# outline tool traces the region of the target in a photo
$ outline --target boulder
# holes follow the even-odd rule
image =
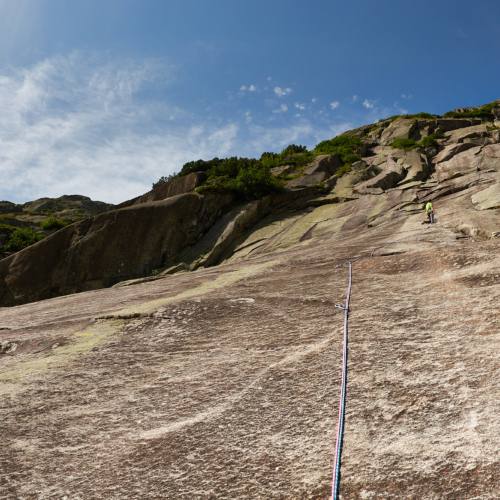
[[[324,181],[332,177],[335,173],[342,165],[339,155],[321,155],[316,158],[312,164],[306,167],[303,171],[304,176],[289,181],[286,185],[286,189],[302,189],[315,186]]]
[[[439,153],[435,159],[435,163],[444,162],[449,160],[459,153],[471,149],[474,145],[466,143],[459,143],[455,144],[452,144],[446,147]]]
[[[379,174],[373,178],[366,181],[356,187],[356,190],[360,192],[365,188],[379,188],[386,190],[393,187],[406,176],[403,167],[395,161],[393,157],[388,157],[386,163],[384,170]]]
[[[161,267],[183,249],[197,240],[214,224],[222,207],[233,199],[230,195],[201,195],[194,193],[176,196],[162,201],[145,203],[135,206],[105,213],[68,226],[39,242],[0,261],[0,306],[11,306],[71,293],[108,287],[118,282],[148,276],[152,270]]]
[[[500,144],[491,144],[493,145],[488,145],[483,148],[483,152],[486,157],[495,158],[500,158]]]
[[[407,172],[405,179],[401,181],[398,185],[420,181],[424,180],[427,176],[429,172],[429,167],[426,156],[420,154],[415,151],[410,151],[406,153],[403,165]]]
[[[482,157],[478,155],[482,151],[482,146],[477,146],[457,154],[450,159],[450,160],[437,163],[435,167],[437,180],[440,182],[450,179],[457,175],[465,175],[478,170],[479,166],[482,162]]]
[[[475,209],[480,210],[495,209],[500,208],[500,184],[496,183],[486,189],[474,194],[471,198],[472,203],[476,205]]]
[[[272,169],[270,171],[274,176],[287,175],[288,175],[296,169],[296,165],[285,165],[283,166],[279,166]]]
[[[462,118],[441,118],[436,120],[437,129],[444,133],[455,130],[469,127],[481,124],[481,119],[469,118],[470,119]]]
[[[381,136],[380,143],[382,146],[387,145],[385,146],[391,145],[394,140],[400,138],[410,138],[412,134],[417,128],[417,122],[409,119],[398,119],[393,122],[383,131]]]
[[[465,138],[472,138],[485,137],[488,133],[486,125],[477,125],[471,126],[450,131],[445,133],[445,137],[448,144],[463,143]]]
[[[312,164],[306,167],[303,172],[307,175],[314,174],[321,172],[325,173],[327,177],[332,176],[336,171],[336,170],[342,166],[342,163],[338,155],[321,155],[316,157]]]
[[[138,205],[144,203],[163,200],[179,195],[187,193],[202,185],[207,178],[206,172],[196,172],[172,180],[151,190],[147,193],[141,196],[134,201],[133,205]]]
[[[483,147],[479,146],[473,147],[454,156],[450,160],[442,162],[436,164],[435,168],[436,172],[436,179],[441,182],[459,175],[464,175],[481,170],[500,170],[500,145],[496,144]]]
[[[308,175],[304,175],[301,177],[293,179],[286,184],[286,188],[290,190],[302,189],[319,185],[322,182],[330,177],[324,172],[318,172]]]

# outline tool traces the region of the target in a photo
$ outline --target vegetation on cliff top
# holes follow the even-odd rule
[[[494,101],[494,102],[481,106],[474,108],[469,109],[471,110],[461,112],[453,111],[446,112],[443,117],[460,118],[486,118],[490,119],[492,115],[492,110],[497,107],[498,107],[499,103],[498,101]]]
[[[418,142],[412,139],[406,138],[399,138],[394,140],[391,144],[392,148],[402,149],[406,151],[411,151],[417,147],[421,147],[426,148],[433,146],[437,146],[438,144],[436,140],[445,136],[441,131],[439,131],[423,138]]]
[[[30,228],[17,228],[11,233],[7,243],[4,245],[4,250],[8,252],[16,252],[21,250],[39,241],[45,237],[37,232]]]
[[[280,153],[264,152],[259,159],[233,157],[224,159],[214,158],[210,160],[196,160],[184,164],[180,172],[166,177],[162,177],[153,185],[153,189],[176,178],[197,172],[207,172],[208,180],[206,184],[196,189],[199,192],[230,192],[239,199],[248,200],[261,198],[266,195],[283,191],[284,187],[283,180],[288,180],[291,176],[281,176],[281,180],[271,173],[272,168],[288,165],[294,166],[297,171],[313,161],[316,156],[323,154],[336,154],[341,158],[343,172],[349,171],[350,165],[362,158],[359,154],[361,145],[361,139],[343,135],[319,143],[311,152],[305,146],[292,144],[283,149]]]
[[[60,229],[67,226],[69,222],[58,219],[55,217],[49,217],[47,220],[43,221],[40,225],[41,229],[45,230],[56,229]]]

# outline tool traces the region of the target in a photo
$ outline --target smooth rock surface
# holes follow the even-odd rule
[[[477,204],[476,210],[486,210],[496,208],[500,208],[500,183],[496,183],[488,188],[473,195],[471,198],[472,203]]]
[[[0,354],[0,415],[4,437],[0,452],[2,497],[7,500],[25,498],[141,499],[146,498],[329,498],[341,371],[343,313],[333,306],[345,300],[349,269],[334,267],[352,257],[367,257],[354,264],[350,315],[347,402],[340,489],[343,500],[364,498],[495,499],[500,496],[500,365],[499,302],[500,296],[500,239],[472,239],[466,227],[486,227],[495,210],[467,214],[467,202],[479,185],[434,202],[439,222],[422,233],[422,215],[398,210],[403,193],[399,191],[293,213],[272,214],[242,240],[225,265],[127,287],[93,291],[0,310],[0,324],[5,354]],[[365,222],[375,214],[384,222],[370,229]],[[371,249],[404,238],[401,242],[377,250],[370,260]]]
[[[192,191],[203,184],[207,178],[206,172],[195,172],[182,177],[176,178],[164,184],[153,189],[152,190],[136,199],[132,204],[135,205],[155,201],[160,201],[175,196],[187,193]]]

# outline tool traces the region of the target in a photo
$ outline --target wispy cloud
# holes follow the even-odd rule
[[[363,101],[363,106],[368,109],[373,109],[375,104],[375,101],[371,101],[367,99],[365,99],[364,103]]]
[[[288,94],[292,92],[292,90],[291,88],[287,88],[283,89],[279,87],[275,87],[274,89],[274,93],[279,97],[283,97],[283,96]]]
[[[357,95],[353,95],[352,100],[353,103],[357,101],[358,100],[358,96]]]
[[[331,109],[336,109],[339,105],[340,103],[337,101],[332,102],[330,103]]]
[[[177,69],[155,60],[111,62],[98,55],[74,54],[49,58],[27,68],[8,68],[0,71],[0,198],[20,203],[45,196],[58,197],[64,194],[83,194],[102,201],[117,203],[146,192],[159,177],[179,170],[185,162],[200,158],[239,156],[259,157],[262,151],[279,151],[289,143],[300,143],[313,147],[319,142],[361,124],[362,117],[351,123],[329,123],[323,114],[320,121],[307,113],[287,121],[291,107],[299,112],[310,107],[300,103],[275,105],[264,114],[251,108],[241,109],[239,99],[230,100],[229,108],[222,107],[215,101],[197,109],[185,107],[178,100],[173,105],[166,97],[156,101],[158,93],[147,93],[148,88],[161,88],[168,97],[168,88],[179,81]],[[282,96],[293,91],[286,88],[281,90]]]
[[[288,111],[288,106],[284,104],[282,104],[279,109],[275,109],[274,108],[273,113],[282,113]]]
[[[150,190],[151,182],[172,170],[171,165],[180,165],[196,157],[205,157],[226,154],[231,147],[239,127],[233,123],[220,127],[206,126],[200,130],[189,125],[182,110],[164,103],[142,101],[136,97],[142,87],[155,80],[169,81],[172,77],[170,68],[147,60],[139,64],[121,62],[115,65],[96,61],[94,57],[84,57],[76,53],[68,57],[55,57],[41,62],[28,69],[18,68],[0,74],[0,166],[2,181],[0,185],[0,199],[22,202],[42,196],[58,197],[64,194],[84,194],[104,201],[119,202]]]
[[[243,86],[239,89],[242,91],[255,91],[257,90],[256,86],[252,85],[248,86],[250,87],[244,86]]]
[[[411,95],[407,95],[403,94],[402,93],[401,98],[406,99],[412,99],[413,96]]]

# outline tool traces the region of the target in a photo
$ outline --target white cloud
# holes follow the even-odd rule
[[[287,88],[283,89],[279,87],[275,87],[274,90],[275,94],[279,97],[281,97],[288,94],[292,92],[292,90],[291,88]]]
[[[314,104],[317,100],[316,98],[312,98],[311,100]]]
[[[240,91],[246,91],[247,89],[247,87],[245,86],[241,86]]]
[[[282,113],[288,111],[288,106],[284,104],[283,103],[280,107],[280,109],[277,109],[273,110],[273,113]]]
[[[270,81],[272,80],[272,77],[268,77],[267,80]]]
[[[295,107],[300,109],[303,110],[305,109],[305,105],[303,104],[295,103]]]
[[[168,83],[171,79],[170,70],[152,61],[135,64],[121,61],[116,63],[99,63],[96,56],[87,58],[76,53],[68,57],[53,57],[28,68],[14,68],[0,73],[0,165],[1,172],[0,198],[19,203],[45,196],[58,197],[64,194],[82,194],[102,201],[118,203],[148,191],[152,182],[178,168],[193,158],[223,156],[231,149],[239,127],[234,124],[216,127],[212,125],[191,127],[181,126],[186,113],[176,107],[158,102],[142,101],[135,96],[148,83],[157,80]]]
[[[352,100],[352,102],[356,102],[358,100],[358,96],[357,95],[353,95]]]
[[[331,102],[330,105],[332,109],[336,109],[339,105],[339,102],[337,101],[333,102]]]
[[[164,101],[151,100],[148,96],[147,87],[162,85],[166,90],[176,75],[171,68],[157,61],[129,62],[103,60],[97,53],[91,56],[75,53],[69,56],[49,58],[28,68],[11,68],[0,71],[0,198],[20,203],[45,196],[58,197],[64,194],[83,194],[95,200],[118,203],[146,192],[159,177],[178,171],[185,162],[201,158],[237,156],[259,157],[262,152],[278,150],[291,143],[306,144],[311,147],[359,124],[353,123],[338,123],[332,126],[311,122],[303,115],[296,127],[272,126],[269,118],[277,118],[291,109],[301,111],[300,107],[281,104],[272,117],[266,116],[264,126],[258,125],[259,115],[251,115],[251,110],[231,111],[231,121],[217,114],[217,102],[211,103],[197,115]]]
[[[256,86],[252,85],[248,86],[250,87],[244,86],[243,85],[240,89],[240,91],[255,91],[257,90]]]
[[[302,115],[300,114],[295,114],[294,117],[299,117]]]
[[[367,99],[365,99],[364,103],[363,101],[363,106],[368,109],[373,109],[374,107],[375,101],[370,101]]]
[[[407,95],[403,94],[402,93],[401,98],[406,99],[410,99],[414,96],[410,95]]]

